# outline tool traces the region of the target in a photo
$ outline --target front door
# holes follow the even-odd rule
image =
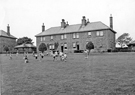
[[[77,44],[77,50],[79,50],[79,44]]]
[[[64,50],[64,47],[62,45],[61,47],[61,52],[65,51]]]

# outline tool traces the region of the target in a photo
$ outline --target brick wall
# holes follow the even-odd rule
[[[58,50],[61,50],[61,44],[67,43],[68,52],[74,52],[72,51],[76,49],[73,49],[73,44],[74,42],[78,42],[79,46],[80,51],[81,50],[83,50],[87,47],[85,47],[87,42],[90,41],[92,41],[94,45],[94,50],[99,51],[99,50],[103,51],[107,51],[107,49],[111,49],[115,48],[115,44],[114,46],[115,40],[115,34],[110,30],[100,30],[103,31],[103,36],[97,36],[96,33],[98,31],[93,31],[91,32],[91,36],[88,36],[88,32],[90,31],[86,32],[83,32],[79,33],[79,38],[73,38],[73,33],[69,33],[65,35],[67,35],[67,39],[61,39],[61,35],[53,35],[53,40],[50,39],[50,36],[45,36],[44,36],[43,35],[42,40],[41,42],[41,37],[37,37],[36,40],[37,44],[37,48],[41,43],[50,44],[54,44],[55,42],[59,42],[59,45]],[[45,41],[44,38],[45,37]]]
[[[4,52],[4,46],[7,46],[11,48],[12,50],[16,44],[16,39],[5,37],[0,37],[0,52]]]

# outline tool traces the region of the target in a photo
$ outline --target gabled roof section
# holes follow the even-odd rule
[[[82,24],[77,24],[65,26],[67,27],[63,29],[59,26],[60,27],[52,27],[43,32],[40,33],[36,35],[36,37],[40,36],[49,35],[59,34],[70,33],[78,32],[91,31],[98,30],[109,29],[113,32],[116,33],[116,32],[106,25],[99,21],[100,22],[95,22],[87,23],[87,25],[86,26],[82,26]]]
[[[8,35],[5,31],[1,30],[0,31],[0,36],[11,38],[16,39],[18,39],[12,35]]]

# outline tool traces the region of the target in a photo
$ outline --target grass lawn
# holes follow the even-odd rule
[[[0,73],[0,78],[2,81],[2,95],[135,95],[135,53],[104,53],[102,54],[91,54],[88,59],[85,59],[83,54],[78,54],[68,55],[68,57],[67,62],[63,62],[58,60],[57,61],[53,61],[52,57],[46,56],[40,63],[40,61],[33,58],[32,55],[29,55],[29,59],[30,63],[24,63],[23,56],[24,55],[17,55],[19,56],[13,55],[13,60],[9,60],[9,54],[8,56],[4,55],[0,55],[1,56],[0,67],[1,75]]]

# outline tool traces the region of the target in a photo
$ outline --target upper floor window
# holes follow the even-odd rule
[[[88,32],[88,36],[91,36],[91,32]]]
[[[53,38],[53,36],[51,36],[51,41]]]
[[[103,34],[104,36],[103,31],[97,31],[96,34],[98,36],[103,36]]]
[[[65,35],[64,33],[64,39],[68,38],[67,37],[66,33]]]
[[[73,33],[73,38],[79,38],[79,33]]]
[[[76,33],[76,38],[79,38],[79,33]]]
[[[73,33],[73,38],[76,38],[75,33]]]
[[[43,38],[44,42],[46,38],[44,36]]]
[[[41,37],[41,41],[43,41],[43,37]]]
[[[67,37],[67,35],[65,34],[63,35],[62,33],[61,38],[62,39],[66,39]]]
[[[61,35],[61,39],[64,39],[63,35]]]

